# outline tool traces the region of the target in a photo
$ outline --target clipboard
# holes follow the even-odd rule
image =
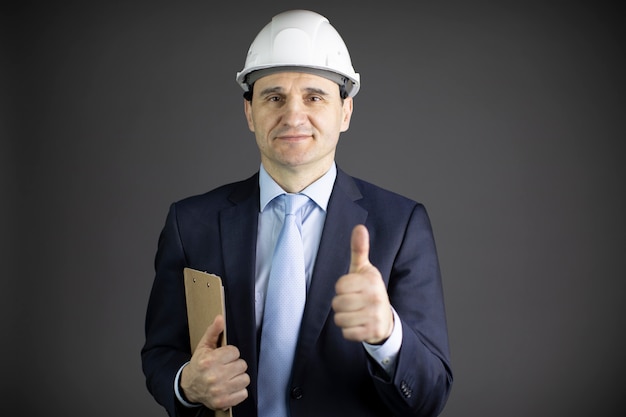
[[[189,268],[184,268],[183,272],[184,278],[185,292],[190,340],[192,355],[195,350],[199,342],[209,325],[212,324],[216,316],[221,314],[225,317],[225,311],[224,290],[221,278],[216,275]],[[232,417],[232,408],[225,410],[215,410],[214,417]],[[227,342],[225,329],[218,343],[218,346],[224,346]]]

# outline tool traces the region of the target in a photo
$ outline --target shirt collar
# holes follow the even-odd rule
[[[337,169],[334,162],[328,171],[320,178],[300,192],[308,197],[316,203],[322,210],[326,211],[337,173]],[[286,192],[274,181],[261,164],[259,175],[260,199],[260,210],[263,212],[268,203],[278,196]]]

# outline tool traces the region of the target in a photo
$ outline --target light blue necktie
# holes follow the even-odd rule
[[[293,360],[306,298],[306,286],[304,253],[301,232],[301,218],[300,209],[310,200],[307,196],[300,194],[285,194],[280,197],[285,201],[285,219],[277,241],[272,261],[265,302],[260,349],[258,379],[258,408],[260,417],[288,417],[287,398]]]

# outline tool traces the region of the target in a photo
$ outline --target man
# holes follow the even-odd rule
[[[260,32],[250,47],[244,68],[236,77],[245,92],[245,115],[261,154],[261,168],[254,177],[172,204],[161,236],[155,262],[156,274],[146,316],[146,342],[141,354],[149,391],[170,415],[212,415],[211,411],[233,407],[233,416],[436,416],[444,407],[452,382],[441,280],[431,227],[423,205],[347,175],[335,165],[335,152],[340,134],[348,129],[360,81],[341,37],[323,16],[309,11],[296,10],[280,13]],[[227,321],[221,315],[210,325],[192,356],[189,339],[182,274],[185,266],[219,275],[224,283]],[[303,266],[290,270],[288,280],[278,286],[274,249],[282,245],[281,228],[295,218]],[[280,302],[272,301],[274,292],[295,282],[302,269],[302,306],[297,295],[287,301],[289,318],[280,325],[295,325],[294,330],[277,330]],[[286,212],[291,196],[298,196],[304,206],[291,214]],[[218,339],[227,326],[228,346],[218,347]]]

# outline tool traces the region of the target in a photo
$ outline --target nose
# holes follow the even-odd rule
[[[297,99],[290,98],[286,100],[284,107],[283,105],[282,124],[289,126],[299,126],[305,123],[308,117],[306,111],[306,107],[302,101]]]

